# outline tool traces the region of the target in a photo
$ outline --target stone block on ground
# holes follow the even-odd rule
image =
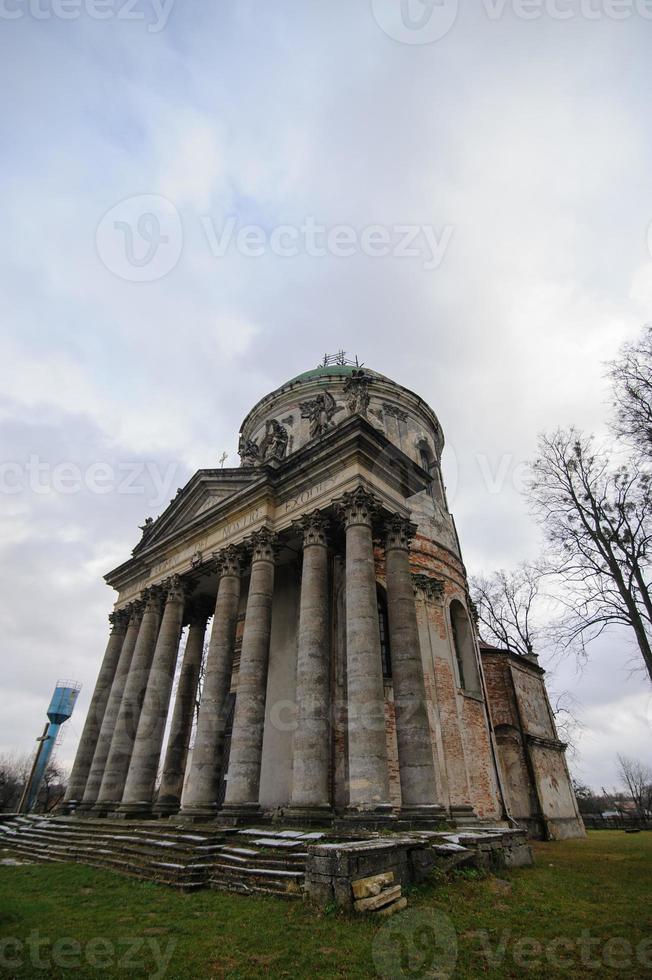
[[[401,884],[385,889],[375,896],[358,900],[354,904],[355,911],[360,912],[367,912],[376,911],[388,905],[401,897]]]
[[[394,880],[394,872],[387,872],[358,880],[351,883],[354,897],[357,899],[363,899],[376,896],[380,893],[382,889],[393,884]]]
[[[401,911],[407,907],[408,901],[406,897],[402,897],[386,907],[379,910],[376,914],[379,916],[387,917]]]

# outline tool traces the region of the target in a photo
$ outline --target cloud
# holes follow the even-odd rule
[[[240,3],[232,7],[175,5],[165,29],[151,34],[145,21],[23,19],[4,22],[0,41],[6,137],[0,172],[4,202],[0,262],[3,314],[0,332],[0,423],[4,460],[76,463],[84,474],[94,463],[155,465],[163,475],[172,467],[170,495],[199,466],[212,466],[225,450],[235,465],[239,423],[259,397],[341,347],[422,395],[438,413],[447,439],[445,469],[466,563],[474,571],[508,565],[536,552],[539,539],[518,493],[523,462],[533,455],[538,430],[569,422],[601,432],[608,406],[602,364],[648,319],[652,262],[646,242],[652,211],[648,185],[652,154],[646,118],[650,74],[648,21],[523,21],[510,14],[491,22],[480,7],[464,6],[450,33],[433,44],[404,45],[381,31],[368,4]],[[156,489],[145,471],[142,494],[0,494],[7,684],[14,713],[0,730],[0,744],[23,750],[36,733],[55,673],[80,677],[87,685],[62,753],[74,745],[103,649],[111,597],[100,575],[128,555]],[[442,267],[427,271],[420,259],[246,256],[231,248],[222,258],[212,255],[201,223],[207,215],[219,229],[229,217],[266,228],[314,220],[356,228],[407,223],[454,229]],[[159,280],[143,284],[119,278],[104,265],[95,245],[98,222],[118,202],[142,194],[167,196],[179,214],[184,238],[178,264]],[[646,693],[642,678],[615,675],[612,661],[598,653],[584,675],[565,677],[580,696],[592,730],[597,704],[606,717],[621,718],[621,705]],[[594,780],[613,778],[598,750],[587,749]],[[623,737],[633,755],[648,751],[639,727]]]

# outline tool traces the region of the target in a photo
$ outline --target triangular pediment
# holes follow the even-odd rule
[[[198,518],[221,505],[229,498],[255,481],[259,475],[243,469],[224,469],[222,470],[200,470],[191,479],[185,487],[181,489],[163,513],[149,525],[144,525],[142,538],[133,551],[135,555],[176,533],[180,534]]]

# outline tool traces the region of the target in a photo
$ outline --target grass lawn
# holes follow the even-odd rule
[[[185,896],[162,887],[75,865],[0,867],[0,976],[7,977],[225,977],[452,977],[456,978],[589,977],[652,977],[652,833],[598,832],[591,832],[587,840],[535,845],[537,867],[485,876],[471,870],[445,882],[434,882],[409,891],[409,910],[387,920],[359,917],[352,919],[334,911],[315,912],[301,903],[207,891]]]

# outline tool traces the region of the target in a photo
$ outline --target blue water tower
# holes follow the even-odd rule
[[[29,779],[19,806],[19,812],[23,813],[30,812],[34,806],[61,727],[72,715],[81,687],[78,682],[66,680],[58,680],[47,712],[48,722],[42,735],[38,740],[39,745]]]

